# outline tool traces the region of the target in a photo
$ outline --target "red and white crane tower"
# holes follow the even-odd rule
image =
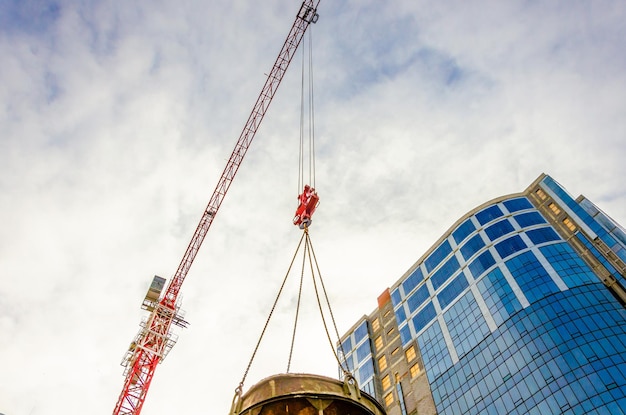
[[[159,277],[155,278],[142,307],[151,312],[147,319],[140,324],[140,330],[123,359],[122,364],[126,369],[123,388],[113,412],[114,415],[140,414],[143,405],[157,366],[165,357],[176,341],[176,337],[171,331],[172,324],[182,327],[188,325],[179,312],[178,294],[190,268],[236,174],[292,59],[309,25],[318,20],[317,7],[320,0],[305,0],[298,11],[297,16],[237,142],[208,204],[175,273],[163,295],[161,293],[165,280]]]

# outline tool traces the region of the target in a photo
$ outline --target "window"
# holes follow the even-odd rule
[[[374,384],[374,380],[372,379],[365,384],[361,387],[361,390],[373,396],[375,395]]]
[[[491,241],[493,241],[497,239],[501,236],[514,231],[514,229],[510,222],[506,218],[490,226],[485,229],[485,232]]]
[[[433,320],[436,316],[436,311],[432,302],[429,302],[423,309],[418,312],[412,320],[416,333],[420,331]]]
[[[557,240],[561,239],[551,227],[544,227],[527,231],[526,232],[527,235],[534,244],[537,245],[543,243]]]
[[[383,391],[385,391],[391,387],[391,382],[389,374],[388,374],[384,376],[381,381],[382,385]]]
[[[362,361],[367,357],[371,355],[370,343],[369,339],[368,341],[366,341],[358,347],[356,353],[358,362]]]
[[[495,263],[495,261],[493,257],[489,251],[485,251],[485,252],[476,258],[473,262],[469,264],[469,268],[474,278],[476,279]]]
[[[423,279],[423,275],[421,270],[418,266],[407,278],[402,284],[404,291],[405,295],[411,292]]]
[[[385,319],[390,315],[391,311],[392,310],[388,310],[384,313],[383,318]]]
[[[412,346],[408,348],[405,353],[406,357],[409,362],[413,360],[416,356],[415,348],[416,347]]]
[[[396,310],[395,314],[396,320],[398,325],[402,324],[405,320],[406,322],[406,313],[403,306],[401,306]]]
[[[527,212],[514,216],[515,219],[521,227],[526,227],[538,224],[542,224],[546,222],[538,212]]]
[[[525,249],[527,245],[523,241],[519,235],[515,235],[495,245],[495,247],[501,257],[501,258],[505,258],[520,250]]]
[[[393,393],[394,392],[390,392],[384,397],[385,405],[388,407],[394,402]]]
[[[465,244],[461,246],[461,253],[466,261],[469,259],[478,251],[485,246],[485,244],[479,233],[466,242]]]
[[[399,288],[397,288],[391,293],[391,297],[392,301],[394,307],[398,305],[401,301],[402,300],[401,295]]]
[[[522,309],[521,305],[500,269],[496,267],[484,278],[477,283],[479,289],[489,310],[497,325],[500,325],[516,312]]]
[[[548,197],[542,189],[537,189],[535,193],[536,193],[538,197],[542,200],[544,200]]]
[[[387,331],[387,335],[388,339],[394,334],[395,328],[393,327]]]
[[[476,229],[471,220],[472,219],[467,219],[464,223],[455,230],[452,235],[456,243],[459,244]]]
[[[419,289],[414,292],[407,300],[407,304],[411,313],[419,308],[424,302],[428,300],[430,296],[427,285],[422,285]]]
[[[438,271],[434,273],[431,277],[431,281],[435,290],[442,286],[460,267],[459,263],[454,254],[447,262],[440,267]]]
[[[378,352],[379,351],[383,348],[384,344],[383,345],[383,340],[382,336],[379,335],[375,340],[375,348]]]
[[[531,251],[527,251],[506,262],[506,264],[511,274],[528,300],[531,304],[549,295],[560,291],[548,273]]]
[[[563,219],[563,222],[568,229],[573,232],[577,231],[576,230],[576,226],[570,219],[566,217],[567,218]]]
[[[341,347],[345,353],[349,353],[352,348],[351,339],[350,337],[347,337],[341,345]]]
[[[555,215],[556,215],[560,214],[561,210],[560,209],[556,204],[552,203],[550,203],[548,207],[553,211]]]
[[[488,208],[487,208],[480,212],[475,215],[479,222],[483,225],[487,223],[496,218],[503,216],[503,212],[501,210],[497,205],[494,205]]]
[[[410,367],[410,374],[411,378],[414,378],[420,374],[421,370],[419,363],[417,363]]]
[[[460,358],[468,352],[484,339],[488,335],[490,331],[486,321],[478,305],[472,292],[469,291],[447,310],[444,314],[444,318],[446,323],[454,346]]]
[[[507,209],[511,212],[532,208],[532,206],[528,200],[529,199],[523,198],[516,198],[518,199],[507,200],[503,202],[503,203]]]
[[[372,322],[372,329],[374,332],[378,330],[380,327],[380,323],[379,318],[375,318]]]
[[[374,370],[373,361],[370,359],[365,362],[358,370],[359,374],[359,380],[361,384],[363,384],[370,378],[374,375]]]
[[[378,360],[379,371],[383,371],[388,367],[387,360],[386,356],[382,355]]]
[[[452,248],[446,239],[424,262],[429,273],[430,272],[437,267],[442,260],[446,257],[452,252]]]
[[[403,346],[406,345],[411,342],[412,338],[410,329],[409,324],[405,324],[400,330],[400,334],[401,340]]]
[[[365,321],[354,331],[355,343],[357,343],[358,344],[361,340],[367,336],[368,332],[367,326],[367,322]]]
[[[399,352],[400,348],[398,347],[397,347],[392,351],[391,355],[393,356],[397,354]]]
[[[453,302],[469,285],[467,279],[462,271],[450,284],[443,289],[437,297],[438,297],[439,302],[442,309]],[[416,329],[417,332],[417,326]]]

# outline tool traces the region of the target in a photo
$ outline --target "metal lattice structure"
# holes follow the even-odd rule
[[[304,0],[291,29],[246,123],[216,187],[179,265],[164,294],[156,301],[144,307],[151,312],[147,320],[141,323],[139,332],[131,345],[122,362],[125,367],[125,381],[113,414],[127,415],[140,413],[157,366],[165,357],[176,341],[176,336],[170,332],[172,324],[182,327],[188,325],[181,315],[177,299],[182,285],[193,262],[256,133],[292,59],[309,25],[316,22],[318,18],[317,9],[320,0]]]

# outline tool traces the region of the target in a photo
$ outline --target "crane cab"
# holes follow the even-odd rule
[[[143,301],[141,308],[150,311],[154,310],[154,309],[158,303],[160,295],[165,285],[166,279],[155,275]]]

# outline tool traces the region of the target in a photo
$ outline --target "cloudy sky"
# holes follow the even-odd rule
[[[121,360],[144,315],[139,306],[154,274],[169,278],[175,270],[299,8],[298,0],[133,1],[0,0],[0,393],[0,412],[9,415],[111,413],[123,385]],[[361,316],[375,310],[377,295],[398,279],[458,218],[489,199],[523,190],[542,172],[550,174],[574,195],[584,194],[620,223],[626,224],[626,24],[626,4],[622,1],[442,1],[321,0],[319,22],[312,27],[315,85],[316,183],[321,199],[310,234],[340,333],[344,333]],[[226,414],[302,232],[291,224],[297,195],[301,60],[297,55],[182,288],[182,305],[190,325],[156,373],[143,414]],[[291,278],[244,386],[245,390],[263,377],[286,370],[298,275]],[[320,325],[310,282],[305,279],[305,297],[291,371],[336,376],[336,364]]]

